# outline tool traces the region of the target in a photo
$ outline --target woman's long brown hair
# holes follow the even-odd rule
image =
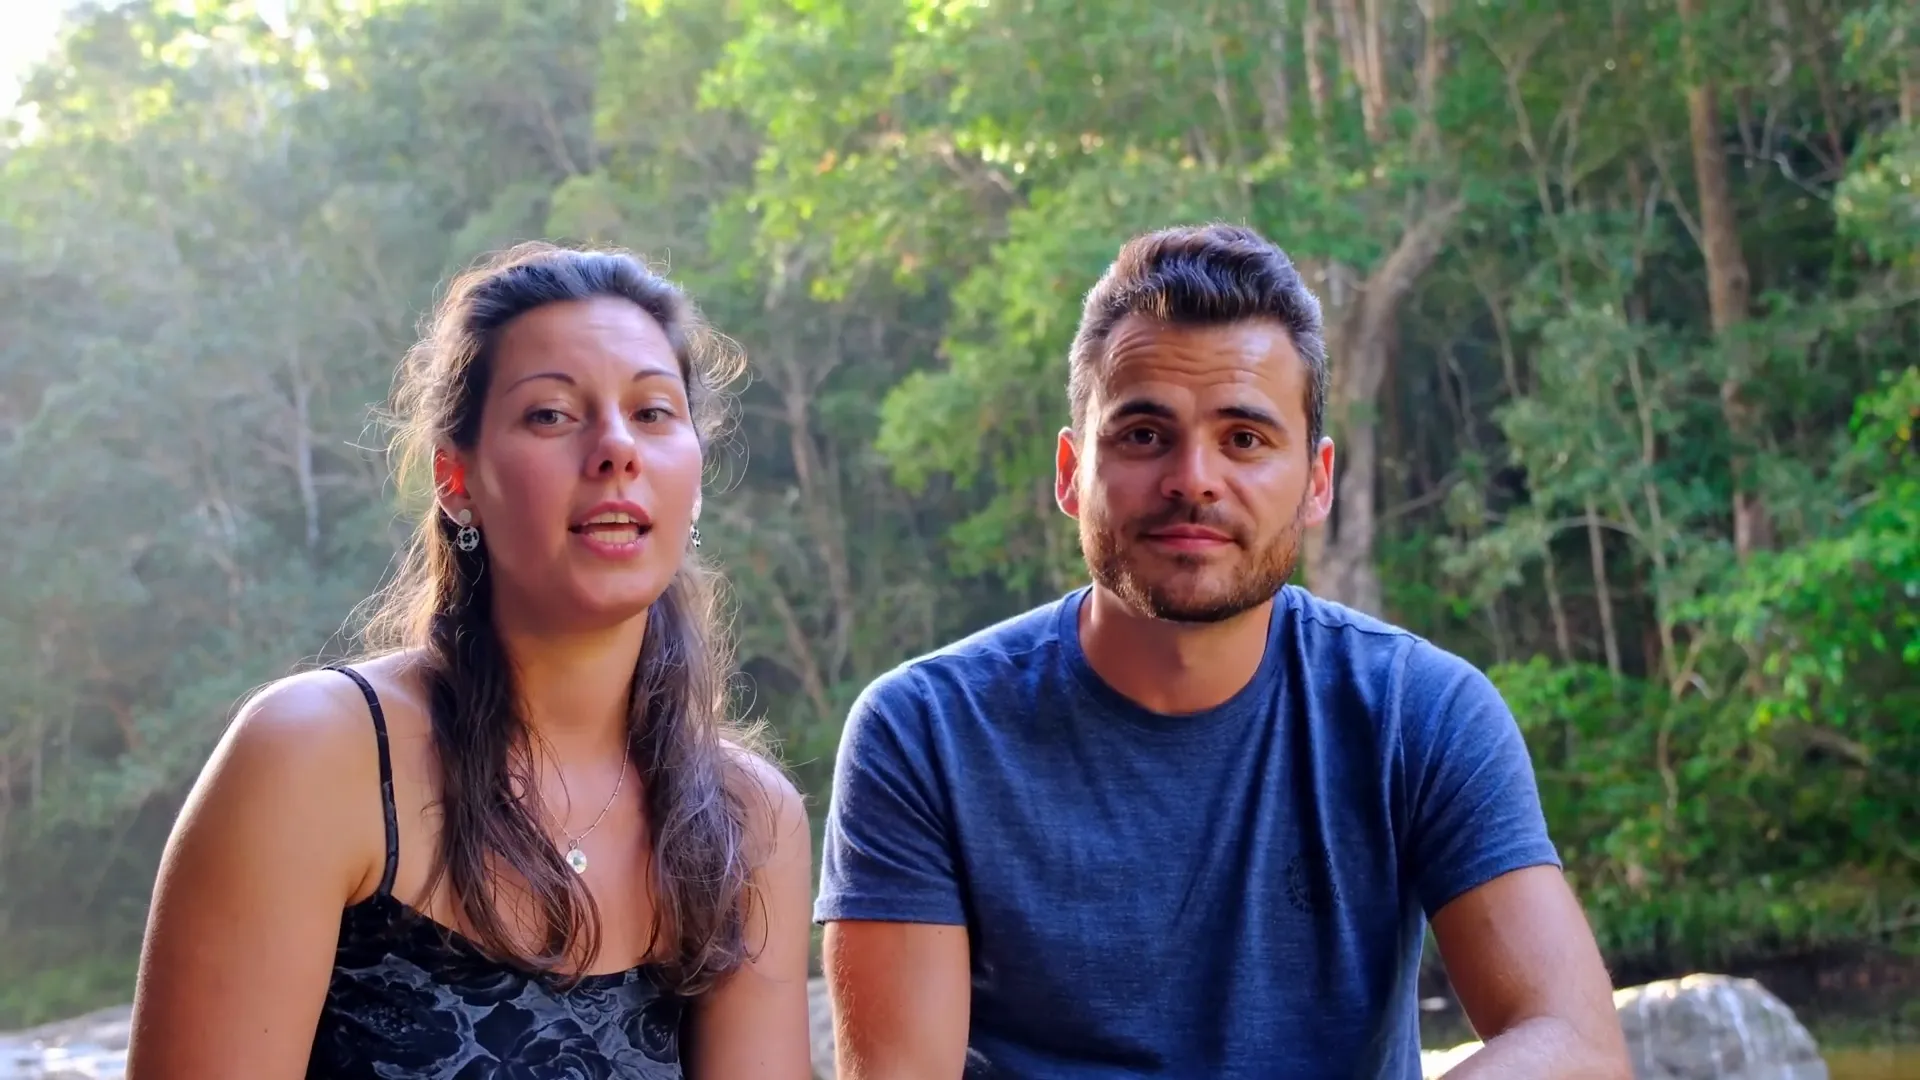
[[[440,786],[441,833],[428,893],[447,881],[469,937],[494,956],[567,983],[563,970],[584,971],[600,951],[600,916],[584,884],[570,871],[540,820],[529,737],[512,665],[490,619],[492,592],[485,543],[471,553],[457,548],[455,526],[428,501],[393,582],[376,599],[363,635],[370,651],[411,650],[422,658]],[[659,958],[673,989],[695,994],[741,963],[750,874],[741,754],[751,733],[731,725],[726,705],[729,662],[717,582],[689,551],[685,563],[652,608],[633,678],[628,717],[630,754],[641,781],[651,838],[654,921],[649,956]],[[679,289],[622,251],[583,251],[536,243],[512,247],[456,278],[398,374],[393,411],[400,484],[428,469],[436,446],[474,447],[501,332],[514,318],[547,304],[607,296],[630,300],[659,322],[674,350],[704,445],[714,436],[724,413],[722,387],[739,372],[738,353],[723,348]],[[497,883],[502,869],[528,889],[536,919],[537,945],[504,913]]]

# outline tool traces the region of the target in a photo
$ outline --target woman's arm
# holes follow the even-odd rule
[[[807,988],[811,931],[811,837],[803,799],[785,776],[767,763],[754,759],[748,768],[749,848],[758,855],[746,928],[747,962],[696,1002],[687,1075],[696,1080],[811,1080]]]
[[[379,863],[371,846],[383,835],[373,734],[358,692],[342,676],[318,671],[280,682],[248,704],[210,757],[179,815],[161,862],[140,963],[129,1053],[128,1080],[295,1080],[304,1076],[329,977],[342,910],[355,894],[370,891],[367,880]]]

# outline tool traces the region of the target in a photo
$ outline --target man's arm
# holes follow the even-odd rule
[[[966,916],[952,843],[951,797],[936,763],[927,693],[910,669],[885,676],[856,701],[841,738],[824,838],[820,894],[815,905],[815,920],[826,924],[823,959],[835,1021],[837,1075],[842,1080],[956,1080],[963,1072],[969,1026],[971,974]]]
[[[1610,980],[1584,914],[1561,872],[1553,866],[1536,866],[1505,874],[1451,901],[1433,918],[1433,927],[1450,980],[1474,1028],[1485,1046],[1446,1074],[1450,1080],[1492,1080],[1505,1077],[1568,1080],[1630,1080],[1632,1074],[1622,1032],[1612,1001]]]
[[[1606,972],[1591,930],[1564,876],[1544,818],[1532,763],[1519,726],[1489,678],[1463,660],[1423,643],[1407,655],[1401,702],[1401,742],[1410,832],[1409,867],[1456,991],[1485,1047],[1447,1074],[1457,1080],[1523,1077],[1531,1080],[1631,1080],[1630,1067]]]
[[[961,1075],[966,1052],[970,1017],[970,974],[967,930],[962,926],[858,921],[830,922],[825,930],[823,963],[833,1006],[838,1080],[953,1080]]]

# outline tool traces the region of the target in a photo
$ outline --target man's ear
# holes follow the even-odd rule
[[[1335,447],[1331,437],[1323,437],[1315,447],[1311,455],[1310,465],[1309,488],[1303,523],[1309,527],[1320,525],[1327,520],[1331,511],[1335,492],[1334,487]]]
[[[473,501],[466,482],[466,468],[456,452],[443,448],[435,451],[433,458],[433,472],[436,504],[450,519],[458,521],[461,510],[473,510]]]
[[[1078,475],[1082,462],[1076,433],[1069,427],[1060,429],[1056,449],[1056,471],[1055,490],[1057,506],[1068,516],[1077,520],[1079,514]]]

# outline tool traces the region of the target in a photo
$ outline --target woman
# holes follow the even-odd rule
[[[526,245],[458,279],[401,373],[402,466],[430,463],[436,499],[370,626],[370,659],[282,679],[250,700],[213,755],[182,811],[162,863],[140,968],[129,1067],[130,1080],[278,1080],[282,1078],[807,1078],[807,980],[811,843],[801,799],[780,772],[725,726],[723,661],[710,586],[695,559],[704,443],[718,408],[712,341],[679,291],[626,255]]]

